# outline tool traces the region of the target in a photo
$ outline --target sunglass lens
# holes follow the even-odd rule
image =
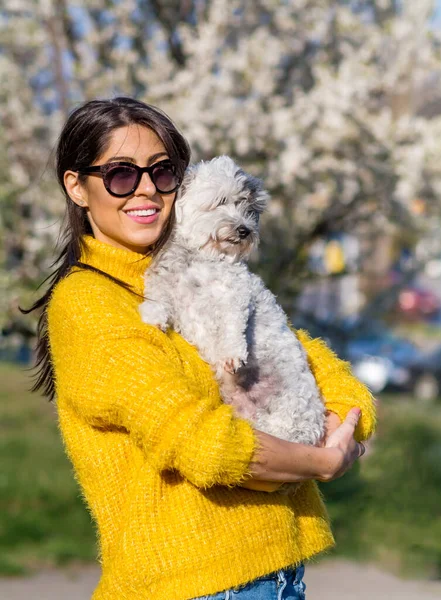
[[[120,195],[129,194],[134,189],[138,175],[136,169],[129,166],[116,166],[108,171],[106,175],[106,183],[110,191],[115,194]]]
[[[153,171],[152,176],[152,180],[158,192],[169,192],[173,191],[178,187],[179,181],[174,169],[173,165],[169,164],[170,165],[160,165]]]

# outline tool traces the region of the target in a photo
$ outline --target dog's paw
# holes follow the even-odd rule
[[[226,360],[224,360],[222,365],[221,365],[224,370],[231,374],[236,374],[239,369],[245,365],[245,361],[239,358],[231,358]]]
[[[168,316],[163,306],[147,300],[140,305],[139,309],[141,316],[142,320],[146,323],[154,326],[165,332],[168,327]]]

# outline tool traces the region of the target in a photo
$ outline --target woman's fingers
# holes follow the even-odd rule
[[[355,430],[361,415],[361,409],[357,407],[351,409],[348,413],[344,422],[345,423],[352,427],[353,430]]]
[[[354,408],[350,410],[342,424],[327,438],[325,446],[326,448],[334,447],[338,447],[342,445],[346,446],[350,444],[353,439],[354,432],[359,420],[362,411],[358,408]]]
[[[353,408],[348,413],[344,421],[326,440],[325,449],[331,450],[336,461],[334,467],[328,475],[326,480],[331,480],[341,476],[352,466],[354,462],[364,454],[365,450],[364,444],[356,442],[354,438],[355,429],[359,421],[362,411],[358,408]],[[335,456],[334,455],[335,450],[339,450]]]

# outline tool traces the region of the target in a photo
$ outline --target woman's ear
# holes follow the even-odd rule
[[[88,207],[88,202],[87,195],[83,185],[82,186],[79,180],[79,173],[72,171],[66,171],[64,174],[64,185],[68,195],[74,203],[82,207]]]

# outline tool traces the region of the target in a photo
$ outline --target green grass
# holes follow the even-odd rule
[[[349,557],[372,560],[404,575],[441,578],[441,405],[429,408],[422,408],[409,399],[398,396],[381,399],[379,411],[379,429],[373,444],[373,451],[361,461],[360,465],[340,480],[322,486],[331,516],[338,545],[336,552]]]
[[[56,423],[55,407],[38,395],[26,391],[30,386],[29,374],[3,362],[0,366],[1,389],[0,394],[0,574],[20,574],[31,568],[44,565],[59,565],[71,560],[89,561],[95,558],[96,550],[93,525],[81,499],[79,489],[74,479],[70,464],[65,455]]]
[[[379,408],[379,429],[371,450],[355,468],[343,478],[322,486],[333,523],[338,548],[330,554],[379,562],[385,567],[413,576],[441,577],[441,404],[430,408],[422,408],[410,400],[398,396],[382,399]],[[29,382],[28,375],[14,366],[0,364],[0,574],[16,574],[45,565],[58,565],[71,561],[90,561],[96,558],[95,529],[84,506],[69,462],[65,455],[56,423],[55,407],[39,396],[28,392]]]

